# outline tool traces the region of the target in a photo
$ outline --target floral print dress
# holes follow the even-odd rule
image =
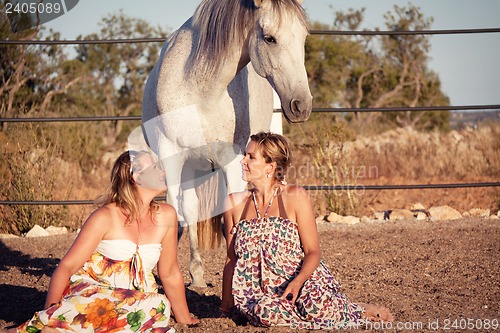
[[[353,303],[344,295],[339,293],[340,285],[326,266],[323,261],[304,284],[294,304],[282,297],[287,285],[300,271],[304,255],[296,223],[282,217],[268,217],[267,212],[272,203],[272,199],[266,212],[262,218],[255,201],[255,196],[253,196],[257,217],[249,220],[243,219],[233,228],[235,253],[237,257],[232,284],[232,291],[236,308],[242,313],[248,317],[253,325],[264,326],[289,326],[301,329],[333,329],[351,327],[364,323],[361,314],[365,310]],[[284,208],[280,195],[278,195],[280,215],[284,215]],[[249,198],[242,217],[246,215]]]
[[[170,304],[165,295],[158,293],[157,286],[152,271],[158,261],[161,250],[161,244],[153,244],[139,245],[127,240],[102,240],[91,257],[78,272],[71,277],[69,284],[65,291],[61,302],[35,314],[32,319],[17,328],[18,332],[37,333],[47,326],[62,332],[176,332],[168,326],[170,317]]]

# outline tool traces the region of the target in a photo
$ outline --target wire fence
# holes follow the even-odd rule
[[[464,188],[491,187],[496,187],[500,186],[500,182],[482,182],[480,183],[460,183],[438,184],[426,184],[404,185],[333,185],[335,186],[327,185],[307,185],[302,187],[310,191],[360,191],[383,190],[404,190],[427,189],[441,189]],[[95,200],[65,200],[53,201],[33,200],[31,201],[0,201],[0,205],[14,206],[19,205],[60,205],[64,206],[77,205],[91,205],[95,204]],[[164,201],[166,197],[156,197],[155,200],[160,201]]]
[[[487,187],[500,187],[500,182],[481,182],[479,183],[426,184],[402,185],[309,185],[303,186],[306,190],[315,191],[392,190],[433,189],[470,188]],[[500,33],[500,28],[486,28],[482,29],[425,30],[409,31],[348,31],[326,30],[311,30],[310,35],[362,35],[366,36],[387,35],[435,35],[468,34]],[[357,112],[396,112],[400,111],[413,112],[438,111],[469,110],[500,110],[500,104],[493,105],[440,106],[404,107],[378,108],[314,108],[312,112],[338,112],[342,113]],[[166,38],[133,38],[131,39],[89,40],[0,40],[0,45],[69,45],[92,44],[114,44],[164,42]],[[44,118],[0,118],[0,123],[5,122],[13,123],[30,122],[78,122],[101,121],[136,121],[141,120],[141,116],[103,116],[101,117],[66,117]],[[0,201],[0,206],[29,205],[94,205],[94,200],[89,200],[29,201]],[[157,200],[165,199],[158,196]]]
[[[455,106],[433,106],[411,107],[398,107],[376,108],[313,108],[311,112],[322,113],[329,113],[333,112],[342,113],[352,113],[359,112],[363,113],[378,112],[414,112],[437,111],[451,111],[490,110],[500,110],[500,104],[495,104],[493,105],[477,105]],[[101,121],[138,121],[142,119],[141,116],[90,116],[88,117],[58,117],[36,118],[0,118],[0,123],[5,122],[11,123],[40,122],[78,122]],[[274,112],[279,113],[281,109],[274,109]]]
[[[357,35],[370,36],[415,35],[433,35],[466,34],[500,33],[500,28],[483,28],[481,29],[460,29],[438,30],[392,31],[383,31],[379,30],[369,31],[350,31],[328,30],[311,30],[308,32],[312,35],[339,35],[348,36]],[[87,45],[92,44],[115,44],[165,42],[165,37],[156,37],[154,38],[140,38],[118,39],[96,40],[21,40],[0,40],[0,45],[78,45],[83,44]]]

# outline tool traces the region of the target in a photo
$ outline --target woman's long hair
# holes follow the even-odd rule
[[[110,186],[105,193],[96,200],[97,207],[101,207],[111,203],[115,203],[126,217],[125,226],[135,221],[139,221],[140,215],[140,208],[143,203],[141,198],[137,190],[137,186],[133,178],[133,174],[142,171],[144,167],[138,157],[144,154],[150,154],[145,151],[134,151],[130,150],[123,153],[116,160],[111,171],[111,182]],[[157,203],[153,200],[150,204],[150,213],[153,218],[153,213],[157,211],[159,207]]]

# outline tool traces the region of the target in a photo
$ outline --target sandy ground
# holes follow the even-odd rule
[[[500,220],[466,219],[451,221],[424,222],[406,221],[365,223],[351,226],[324,224],[319,225],[322,257],[343,285],[343,291],[355,301],[379,304],[391,309],[396,319],[392,326],[374,326],[366,331],[405,331],[411,327],[417,332],[457,331],[489,332],[500,317]],[[73,240],[75,234],[64,236],[55,236],[32,239],[20,238],[0,241],[0,328],[22,323],[43,305],[51,273]],[[191,311],[201,319],[201,325],[193,329],[175,325],[180,332],[285,332],[291,330],[282,328],[262,328],[237,325],[229,319],[217,318],[221,292],[222,272],[225,252],[223,248],[202,252],[206,272],[207,288],[187,288],[187,296]],[[186,283],[190,280],[187,268],[189,257],[186,237],[182,236],[180,243],[180,261]]]

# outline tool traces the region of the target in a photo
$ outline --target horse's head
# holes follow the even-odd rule
[[[287,120],[292,123],[302,122],[308,119],[312,110],[312,98],[309,88],[307,75],[304,62],[305,54],[304,44],[308,33],[305,14],[300,4],[303,0],[253,0],[256,10],[255,15],[256,21],[253,31],[250,35],[249,46],[250,59],[256,72],[267,79],[279,95],[283,112]]]

